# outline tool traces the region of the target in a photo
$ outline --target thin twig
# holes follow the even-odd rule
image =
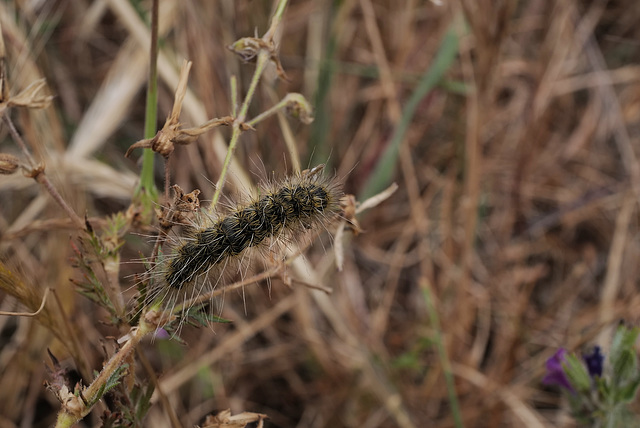
[[[43,166],[38,166],[29,151],[24,141],[18,132],[9,116],[4,113],[3,119],[8,128],[10,133],[23,152],[29,163],[31,170],[29,173],[32,177],[46,189],[56,202],[67,214],[79,229],[84,230],[85,228],[85,223],[66,202],[45,174]]]
[[[327,294],[331,294],[333,293],[333,289],[320,285],[313,284],[302,280],[296,279],[295,278],[290,281],[294,283],[301,285],[310,289],[321,291]]]

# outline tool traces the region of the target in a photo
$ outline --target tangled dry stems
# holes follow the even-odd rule
[[[364,185],[421,74],[428,69],[446,31],[464,15],[470,32],[458,28],[460,54],[443,83],[420,102],[399,152],[398,194],[360,220],[363,233],[345,249],[342,274],[334,274],[330,252],[312,250],[292,268],[308,276],[311,283],[334,284],[332,296],[273,285],[226,297],[221,315],[236,322],[210,330],[183,330],[189,348],[142,344],[153,368],[166,372],[157,385],[169,402],[180,403],[177,411],[184,426],[200,422],[205,413],[234,406],[268,414],[275,426],[394,426],[406,423],[452,426],[449,399],[442,387],[443,371],[420,287],[430,287],[452,371],[465,426],[561,426],[564,412],[556,393],[539,386],[544,361],[560,344],[574,349],[593,341],[617,319],[638,322],[636,211],[637,194],[638,102],[638,10],[625,2],[452,2],[442,7],[428,2],[411,2],[399,9],[396,2],[348,1],[335,12],[314,1],[294,2],[288,9],[279,46],[290,83],[274,85],[276,92],[317,93],[315,126],[293,129],[303,158],[314,146],[320,158],[329,159],[354,193]],[[145,66],[137,49],[147,29],[123,1],[113,1],[109,10],[78,4],[76,14],[56,14],[56,9],[0,9],[4,33],[20,43],[7,44],[9,64],[17,89],[46,76],[56,103],[52,109],[11,113],[35,157],[45,161],[46,171],[74,210],[95,219],[125,208],[137,167],[121,160],[129,144],[140,139],[139,91]],[[85,335],[76,352],[88,367],[98,367],[105,358],[99,340],[122,333],[100,323],[93,305],[69,291],[68,237],[68,223],[58,221],[65,215],[17,174],[2,178],[1,259],[18,269],[25,285],[40,287],[26,297],[36,311],[46,287],[55,290],[61,302],[38,315],[50,317],[63,336],[67,325],[82,326]],[[160,56],[161,111],[169,111],[179,77],[171,53],[195,60],[183,112],[192,125],[232,112],[228,74],[238,74],[240,88],[248,81],[224,48],[226,34],[251,35],[255,26],[265,29],[269,13],[247,0],[227,9],[212,2],[167,2],[161,34],[173,34]],[[13,423],[40,420],[50,424],[57,410],[43,390],[42,356],[47,347],[62,358],[68,350],[31,319],[1,316],[0,384],[16,386],[0,392],[0,414]],[[209,179],[219,176],[225,154],[222,134],[215,131],[173,153],[175,169],[173,181],[211,196]],[[279,122],[265,118],[261,132],[245,132],[227,176],[232,190],[251,188],[244,167],[259,172],[282,165]],[[122,253],[123,260],[135,259],[147,247],[134,241]],[[159,405],[150,410],[148,426],[166,421]],[[51,33],[27,30],[43,25],[42,17],[56,17]],[[2,311],[21,311],[14,299],[2,294]],[[262,106],[275,104],[259,89],[255,99]],[[132,265],[123,264],[119,280],[135,272]],[[60,112],[78,128],[67,131]],[[15,147],[8,137],[1,148]]]

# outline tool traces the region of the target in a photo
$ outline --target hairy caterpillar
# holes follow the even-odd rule
[[[339,212],[342,193],[336,181],[323,177],[323,164],[316,167],[267,186],[258,197],[232,208],[226,215],[215,218],[210,214],[204,213],[196,220],[185,238],[181,239],[172,252],[159,262],[157,284],[149,297],[167,299],[170,303],[197,296],[210,281],[215,285],[229,264],[243,256],[251,248],[273,249],[298,237],[306,231],[327,225]]]

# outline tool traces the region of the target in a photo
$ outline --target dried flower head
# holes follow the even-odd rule
[[[22,91],[14,96],[10,97],[8,103],[11,106],[23,107],[41,109],[48,107],[54,96],[46,95],[42,91],[46,88],[46,79],[40,79],[33,82]]]
[[[271,50],[271,47],[268,43],[261,39],[256,37],[243,37],[226,47],[232,52],[239,56],[244,62],[251,62],[256,58],[261,49]]]
[[[308,124],[312,123],[314,119],[314,115],[313,108],[309,102],[305,98],[302,94],[298,93],[290,93],[285,96],[284,100],[286,103],[286,112],[291,116],[299,120],[304,124]]]
[[[167,118],[163,127],[153,138],[140,140],[130,146],[125,155],[127,158],[135,148],[149,148],[166,158],[170,156],[175,149],[175,145],[186,145],[195,141],[198,136],[218,126],[225,125],[231,125],[234,120],[231,116],[210,120],[199,126],[193,128],[181,129],[182,125],[179,120],[182,107],[187,88],[187,81],[192,62],[185,62],[181,70],[180,79],[175,93],[173,109]]]
[[[46,86],[46,82],[45,79],[36,80],[19,93],[13,96],[8,96],[8,85],[7,85],[3,74],[2,79],[2,100],[0,100],[0,114],[3,114],[6,109],[10,107],[24,107],[38,109],[42,109],[49,106],[53,97],[53,96],[43,94],[43,90]]]
[[[243,37],[226,47],[232,52],[240,57],[245,62],[253,62],[261,51],[267,52],[269,59],[275,66],[279,77],[284,80],[288,81],[289,80],[285,73],[277,53],[277,48],[270,38],[266,41],[264,38],[252,37]]]
[[[0,153],[0,174],[8,175],[14,173],[21,165],[20,160],[15,156],[8,154]]]

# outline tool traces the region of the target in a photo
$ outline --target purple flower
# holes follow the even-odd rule
[[[170,339],[172,337],[171,336],[164,328],[160,328],[155,331],[154,338],[156,338],[162,340]]]
[[[554,355],[547,360],[546,365],[547,372],[542,381],[544,385],[557,385],[563,387],[572,392],[575,392],[563,368],[562,364],[565,360],[567,352],[565,348],[560,348]]]
[[[582,356],[585,362],[589,373],[592,378],[596,376],[601,377],[603,369],[604,356],[601,352],[600,346],[595,346],[591,352]]]

